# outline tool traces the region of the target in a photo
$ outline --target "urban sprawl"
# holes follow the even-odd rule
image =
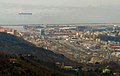
[[[110,24],[112,25],[106,24],[91,24],[85,25],[61,24],[52,25],[46,24],[47,25],[42,24],[38,24],[34,25],[30,24],[32,25],[4,25],[7,26],[11,26],[11,28],[4,27],[5,26],[1,25],[0,30],[0,32],[6,32],[23,38],[23,39],[36,45],[37,47],[47,49],[54,52],[55,53],[62,54],[68,58],[72,60],[76,61],[80,63],[90,63],[94,64],[97,63],[101,64],[105,62],[116,61],[114,62],[120,63],[120,28],[119,24]],[[12,27],[21,26],[24,30],[25,31],[20,31],[12,28]]]

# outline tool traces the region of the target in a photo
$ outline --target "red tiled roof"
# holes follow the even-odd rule
[[[8,30],[8,28],[0,27],[0,30]]]

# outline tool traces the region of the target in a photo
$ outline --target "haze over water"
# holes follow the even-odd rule
[[[0,3],[0,24],[55,24],[62,23],[60,24],[69,23],[120,23],[120,17],[119,13],[120,13],[119,3],[120,1],[116,0],[105,0],[107,1],[100,0],[102,1],[96,0],[91,0],[91,2],[87,0],[83,1],[84,0],[74,0],[66,1],[68,0],[56,1],[58,0],[52,1],[53,0],[47,1],[37,0],[33,1],[25,0],[26,1],[22,0],[1,0]],[[31,12],[34,14],[32,15],[21,15],[17,14],[20,12]]]

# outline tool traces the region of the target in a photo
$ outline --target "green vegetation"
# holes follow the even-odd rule
[[[46,62],[39,62],[30,57],[28,58],[29,57],[17,56],[9,55],[1,53],[0,54],[0,69],[1,67],[0,72],[0,76],[73,76],[72,74],[64,73],[61,72],[55,64],[50,67],[46,65]],[[56,66],[55,68],[57,69],[53,69],[54,66]],[[51,62],[50,64],[52,64]],[[49,66],[49,63],[48,64]]]
[[[51,76],[52,71],[49,69],[41,65],[36,65],[35,63],[33,64],[28,60],[27,59],[15,56],[13,56],[1,54],[0,57],[0,69],[1,67],[0,72],[0,76]],[[16,59],[14,60],[12,62],[12,59]],[[11,58],[11,62],[10,60]]]
[[[104,41],[111,41],[120,42],[120,36],[115,36],[117,37],[105,35],[98,35],[97,38],[99,38]]]

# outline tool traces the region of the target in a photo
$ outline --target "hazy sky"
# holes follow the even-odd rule
[[[120,21],[120,15],[119,17],[120,9],[120,0],[0,0],[0,24],[4,24],[7,23],[7,24],[11,23],[15,24],[20,23],[54,23],[83,23],[102,22],[100,23],[107,22],[114,22],[119,23]],[[23,12],[31,12],[34,14],[31,16],[19,16],[18,13],[22,11]]]
[[[56,6],[60,5],[61,6],[101,6],[106,5],[104,6],[108,5],[112,5],[110,6],[116,5],[120,5],[120,0],[0,0],[0,2],[9,3],[25,4],[37,5],[35,4],[40,5],[45,5],[46,6],[50,5],[51,7],[51,5]]]

